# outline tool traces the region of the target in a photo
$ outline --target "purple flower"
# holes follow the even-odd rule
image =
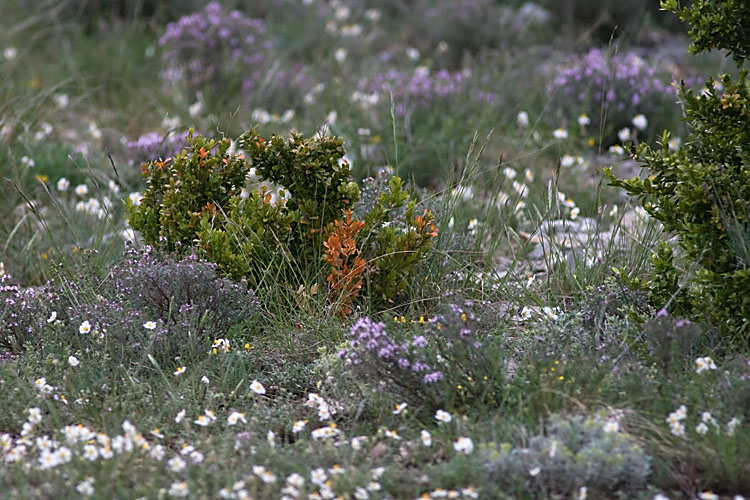
[[[443,379],[443,375],[441,371],[437,371],[429,374],[426,374],[423,379],[423,382],[427,384],[434,383],[439,381]]]

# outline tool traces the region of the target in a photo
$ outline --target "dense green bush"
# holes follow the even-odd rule
[[[320,276],[324,241],[330,235],[336,221],[359,200],[360,189],[352,179],[341,139],[323,136],[308,139],[294,132],[289,140],[273,135],[267,140],[251,129],[236,140],[240,153],[229,152],[230,140],[213,141],[188,133],[189,150],[184,150],[173,159],[152,161],[143,165],[142,172],[149,186],[138,203],[128,200],[128,216],[131,226],[142,235],[144,241],[158,249],[181,254],[194,252],[217,264],[222,273],[237,279],[245,277],[255,286],[271,273]],[[377,308],[388,306],[405,295],[420,263],[425,260],[437,233],[432,212],[417,209],[417,202],[398,177],[392,177],[386,187],[376,193],[361,216],[365,230],[358,234],[356,243],[367,263],[365,287]],[[261,187],[254,190],[244,188],[249,177],[260,177]]]
[[[750,56],[750,4],[744,0],[696,0],[681,8],[678,0],[662,0],[661,5],[662,9],[676,13],[681,20],[690,24],[691,28],[689,34],[693,40],[690,50],[694,53],[716,49],[727,51],[739,65]]]
[[[677,235],[691,267],[695,268],[691,283],[678,294],[678,285],[672,272],[671,252],[660,251],[653,259],[656,268],[670,279],[651,281],[652,295],[663,302],[656,307],[665,306],[673,295],[677,298],[677,312],[712,322],[739,343],[747,345],[750,313],[750,271],[747,252],[750,233],[750,88],[746,72],[742,72],[736,80],[725,74],[719,82],[709,78],[706,89],[698,96],[683,83],[680,94],[683,101],[690,134],[683,147],[675,150],[668,148],[669,135],[665,132],[659,149],[644,144],[636,150],[635,157],[652,171],[650,177],[618,180],[608,171],[611,184],[622,188],[642,201],[646,210],[664,225],[666,230]],[[700,12],[712,19],[689,18],[696,26],[691,33],[697,40],[692,50],[702,50],[711,46],[728,48],[740,62],[750,48],[750,38],[739,40],[731,37],[733,21],[726,17],[717,17],[713,14],[731,2],[695,2],[691,10],[678,11],[681,16]],[[677,11],[677,2],[662,2],[666,9]],[[710,25],[717,38],[709,40],[706,29]]]

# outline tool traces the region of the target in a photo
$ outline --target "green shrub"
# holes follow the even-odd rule
[[[714,49],[726,50],[740,66],[750,55],[750,4],[744,0],[695,0],[682,9],[678,0],[662,0],[661,5],[662,9],[676,13],[681,20],[690,24],[691,28],[689,34],[693,40],[690,50],[693,54]]]
[[[668,279],[645,285],[652,290],[651,296],[662,303],[653,304],[660,308],[670,302],[668,295],[677,296],[677,312],[715,323],[720,330],[742,344],[748,345],[748,319],[750,315],[750,270],[747,259],[748,231],[750,223],[750,87],[746,72],[742,72],[736,80],[727,75],[722,76],[720,82],[709,79],[706,90],[697,96],[683,82],[680,94],[691,134],[683,147],[673,150],[668,147],[669,135],[665,131],[659,149],[643,144],[636,149],[635,158],[651,171],[650,177],[618,180],[607,170],[611,184],[622,188],[642,201],[647,212],[661,222],[666,230],[676,234],[692,269],[692,281],[679,292],[686,297],[679,296],[669,251],[661,250],[652,260],[659,273]],[[750,47],[750,38],[739,40],[729,37],[733,30],[727,17],[716,17],[712,13],[733,2],[713,2],[703,1],[694,3],[692,8],[679,11],[680,16],[701,12],[712,19],[689,18],[703,28],[694,28],[691,34],[697,37],[694,52],[713,46],[730,49],[740,62]],[[705,30],[708,25],[714,26],[716,38],[710,43]],[[677,11],[677,2],[662,2],[666,9]]]
[[[149,185],[138,205],[129,200],[127,210],[131,226],[141,233],[144,241],[158,249],[180,254],[194,252],[217,264],[220,272],[236,279],[246,277],[254,287],[269,273],[293,274],[318,277],[322,270],[323,242],[336,221],[359,201],[360,189],[352,179],[341,139],[323,136],[308,139],[294,132],[289,140],[273,135],[267,141],[252,129],[238,138],[237,145],[243,153],[230,153],[228,140],[215,141],[193,136],[192,130],[186,136],[191,149],[184,150],[172,160],[152,161],[143,165],[142,172]],[[372,194],[376,201],[365,202],[367,210],[362,210],[365,229],[357,236],[357,245],[366,261],[366,288],[376,307],[390,305],[402,298],[417,270],[418,264],[425,260],[437,233],[432,213],[428,210],[418,211],[416,199],[405,188],[400,178],[394,176],[382,191]],[[260,189],[243,192],[247,177],[256,174],[262,182]],[[270,182],[281,196],[268,189]]]

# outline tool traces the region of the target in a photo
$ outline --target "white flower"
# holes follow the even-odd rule
[[[603,427],[603,431],[606,433],[617,433],[619,430],[619,423],[615,420],[608,420]]]
[[[733,435],[737,426],[739,425],[740,421],[737,417],[733,417],[732,419],[728,421],[727,426],[727,434],[731,436],[732,435]]]
[[[533,477],[537,476],[541,471],[541,467],[538,466],[529,470],[529,475],[531,475]]]
[[[642,131],[646,129],[648,125],[648,121],[646,117],[642,114],[638,114],[633,118],[632,123],[637,129]]]
[[[175,497],[187,497],[190,492],[188,486],[186,482],[173,482],[169,488],[168,495]]]
[[[186,372],[186,367],[184,366],[180,367],[178,367],[176,371],[172,374],[175,376],[179,376]]]
[[[588,491],[586,486],[582,486],[579,490],[578,496],[578,500],[584,500],[586,499],[588,495]]]
[[[579,126],[584,127],[590,125],[591,121],[587,114],[585,113],[584,113],[579,116],[577,121],[578,121]]]
[[[670,426],[670,430],[673,435],[678,436],[684,436],[685,434],[685,426],[680,422],[676,422]]]
[[[188,110],[191,117],[195,117],[202,111],[203,105],[202,101],[199,100],[189,106]]]
[[[275,447],[275,434],[272,430],[268,430],[267,435],[267,440],[270,446],[273,448]]]
[[[186,412],[184,409],[179,412],[178,413],[175,418],[175,423],[179,423],[178,424],[184,419]]]
[[[503,170],[503,175],[509,179],[513,179],[517,176],[517,172],[513,169],[509,167],[505,167]]]
[[[305,427],[306,426],[306,422],[302,420],[294,422],[292,430],[293,433],[298,433],[302,431]]]
[[[419,59],[420,55],[420,53],[417,49],[412,47],[408,47],[406,50],[406,54],[408,58],[415,61]]]
[[[185,469],[186,465],[187,465],[186,461],[179,456],[176,456],[172,458],[166,463],[172,472],[179,472]]]
[[[227,423],[229,426],[233,426],[240,422],[245,423],[247,423],[244,412],[242,413],[234,411],[229,415],[227,419]]]
[[[575,157],[571,155],[565,154],[561,159],[561,166],[564,167],[571,167],[574,165],[575,161]]]
[[[95,481],[93,477],[88,477],[87,479],[77,485],[76,489],[81,495],[86,496],[92,496],[95,492],[93,485],[94,481]]]
[[[311,482],[319,486],[325,483],[327,476],[326,471],[322,468],[318,468],[311,471],[310,478]]]
[[[432,445],[432,437],[429,431],[425,430],[421,430],[420,437],[422,442],[424,446],[429,447]]]
[[[147,321],[147,322],[143,324],[143,328],[150,330],[154,330],[156,328],[157,324],[153,321]]]
[[[397,415],[401,414],[407,407],[407,403],[403,403],[397,404],[392,412],[392,414]]]
[[[698,434],[703,435],[707,433],[709,429],[707,425],[703,422],[702,422],[696,426],[695,430]]]
[[[524,128],[528,127],[529,125],[529,117],[527,112],[523,111],[522,111],[518,113],[517,118],[517,123],[519,127]]]
[[[347,56],[347,50],[343,48],[338,48],[334,53],[334,58],[337,62],[342,63],[343,63]]]
[[[700,357],[695,360],[696,368],[696,373],[700,373],[706,370],[714,370],[718,369],[711,357]]]
[[[443,410],[437,410],[436,414],[435,415],[435,419],[439,421],[439,422],[448,423],[452,420],[452,416],[450,413],[446,412]]]
[[[90,325],[89,321],[83,321],[79,327],[79,333],[82,334],[86,334],[90,333],[91,329],[91,325]]]
[[[85,445],[84,448],[83,454],[84,458],[85,458],[90,461],[96,461],[99,455],[97,447],[93,445]]]
[[[67,191],[70,185],[70,183],[64,176],[57,181],[56,187],[58,191],[62,192]]]
[[[615,155],[622,156],[625,152],[624,148],[622,146],[618,145],[613,145],[609,147],[609,153]]]
[[[528,182],[533,182],[534,180],[534,173],[528,168],[526,168],[524,172],[524,175]]]
[[[50,316],[47,320],[47,323],[51,323],[55,321],[57,317],[57,312],[53,310]]]
[[[304,477],[297,473],[293,473],[286,477],[286,483],[297,488],[301,488],[304,485],[305,481]]]
[[[3,57],[8,61],[12,60],[16,58],[18,53],[17,49],[14,47],[8,47],[3,50]]]
[[[459,437],[457,441],[452,445],[457,452],[461,452],[467,455],[472,453],[474,446],[471,438],[465,437]]]
[[[653,498],[652,500],[670,500],[669,497],[666,496],[662,494],[656,494]]]
[[[373,22],[377,22],[381,17],[381,11],[378,9],[372,8],[365,11],[365,18],[369,21]]]
[[[570,215],[571,220],[575,220],[578,217],[580,213],[580,208],[578,207],[576,207],[572,209]]]
[[[71,355],[71,356],[68,357],[68,362],[69,366],[73,367],[77,367],[80,363],[79,361],[76,357]]]
[[[81,184],[75,187],[75,192],[78,196],[82,197],[87,195],[89,191],[88,186],[85,184]]]
[[[261,383],[254,379],[250,385],[250,388],[253,392],[257,394],[262,395],[266,393],[266,389],[265,388]]]
[[[631,138],[631,132],[629,128],[622,128],[618,133],[618,138],[622,143],[629,141]]]
[[[362,443],[367,441],[368,437],[366,436],[358,436],[360,437],[355,437],[351,439],[351,445],[352,449],[357,450],[361,449],[362,445]]]
[[[568,131],[562,128],[559,128],[553,131],[553,137],[560,140],[569,138],[568,137]]]
[[[35,425],[41,423],[42,419],[41,411],[38,407],[34,407],[27,410],[29,415],[28,420],[30,423]]]
[[[698,497],[702,500],[719,500],[720,496],[710,491],[705,491],[700,493],[699,492]]]
[[[681,139],[678,137],[673,137],[675,138],[671,138],[668,142],[668,147],[670,151],[674,151],[678,150],[681,144]]]
[[[357,500],[367,500],[371,497],[370,496],[366,489],[365,489],[361,487],[357,487],[354,494],[354,498]]]
[[[559,319],[559,317],[556,310],[549,307],[550,306],[546,306],[544,307],[543,308],[543,313],[549,318],[553,320],[555,320]]]

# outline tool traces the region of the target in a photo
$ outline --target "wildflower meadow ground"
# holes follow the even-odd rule
[[[750,115],[743,92],[724,93],[723,74],[741,75],[722,51],[691,56],[686,28],[655,2],[634,1],[626,13],[613,1],[429,0],[109,1],[5,1],[0,8],[0,421],[0,499],[9,499],[463,499],[750,499],[750,327],[746,318],[721,319],[739,309],[701,301],[707,275],[676,236],[658,222],[666,208],[610,185],[603,171],[656,183],[666,174],[644,168],[643,144],[686,159],[699,145],[690,126],[704,117],[687,112],[679,82],[739,123]],[[737,272],[747,272],[747,210],[730,221],[728,203],[749,203],[734,193],[705,208],[727,233]],[[746,161],[749,150],[715,145]]]

